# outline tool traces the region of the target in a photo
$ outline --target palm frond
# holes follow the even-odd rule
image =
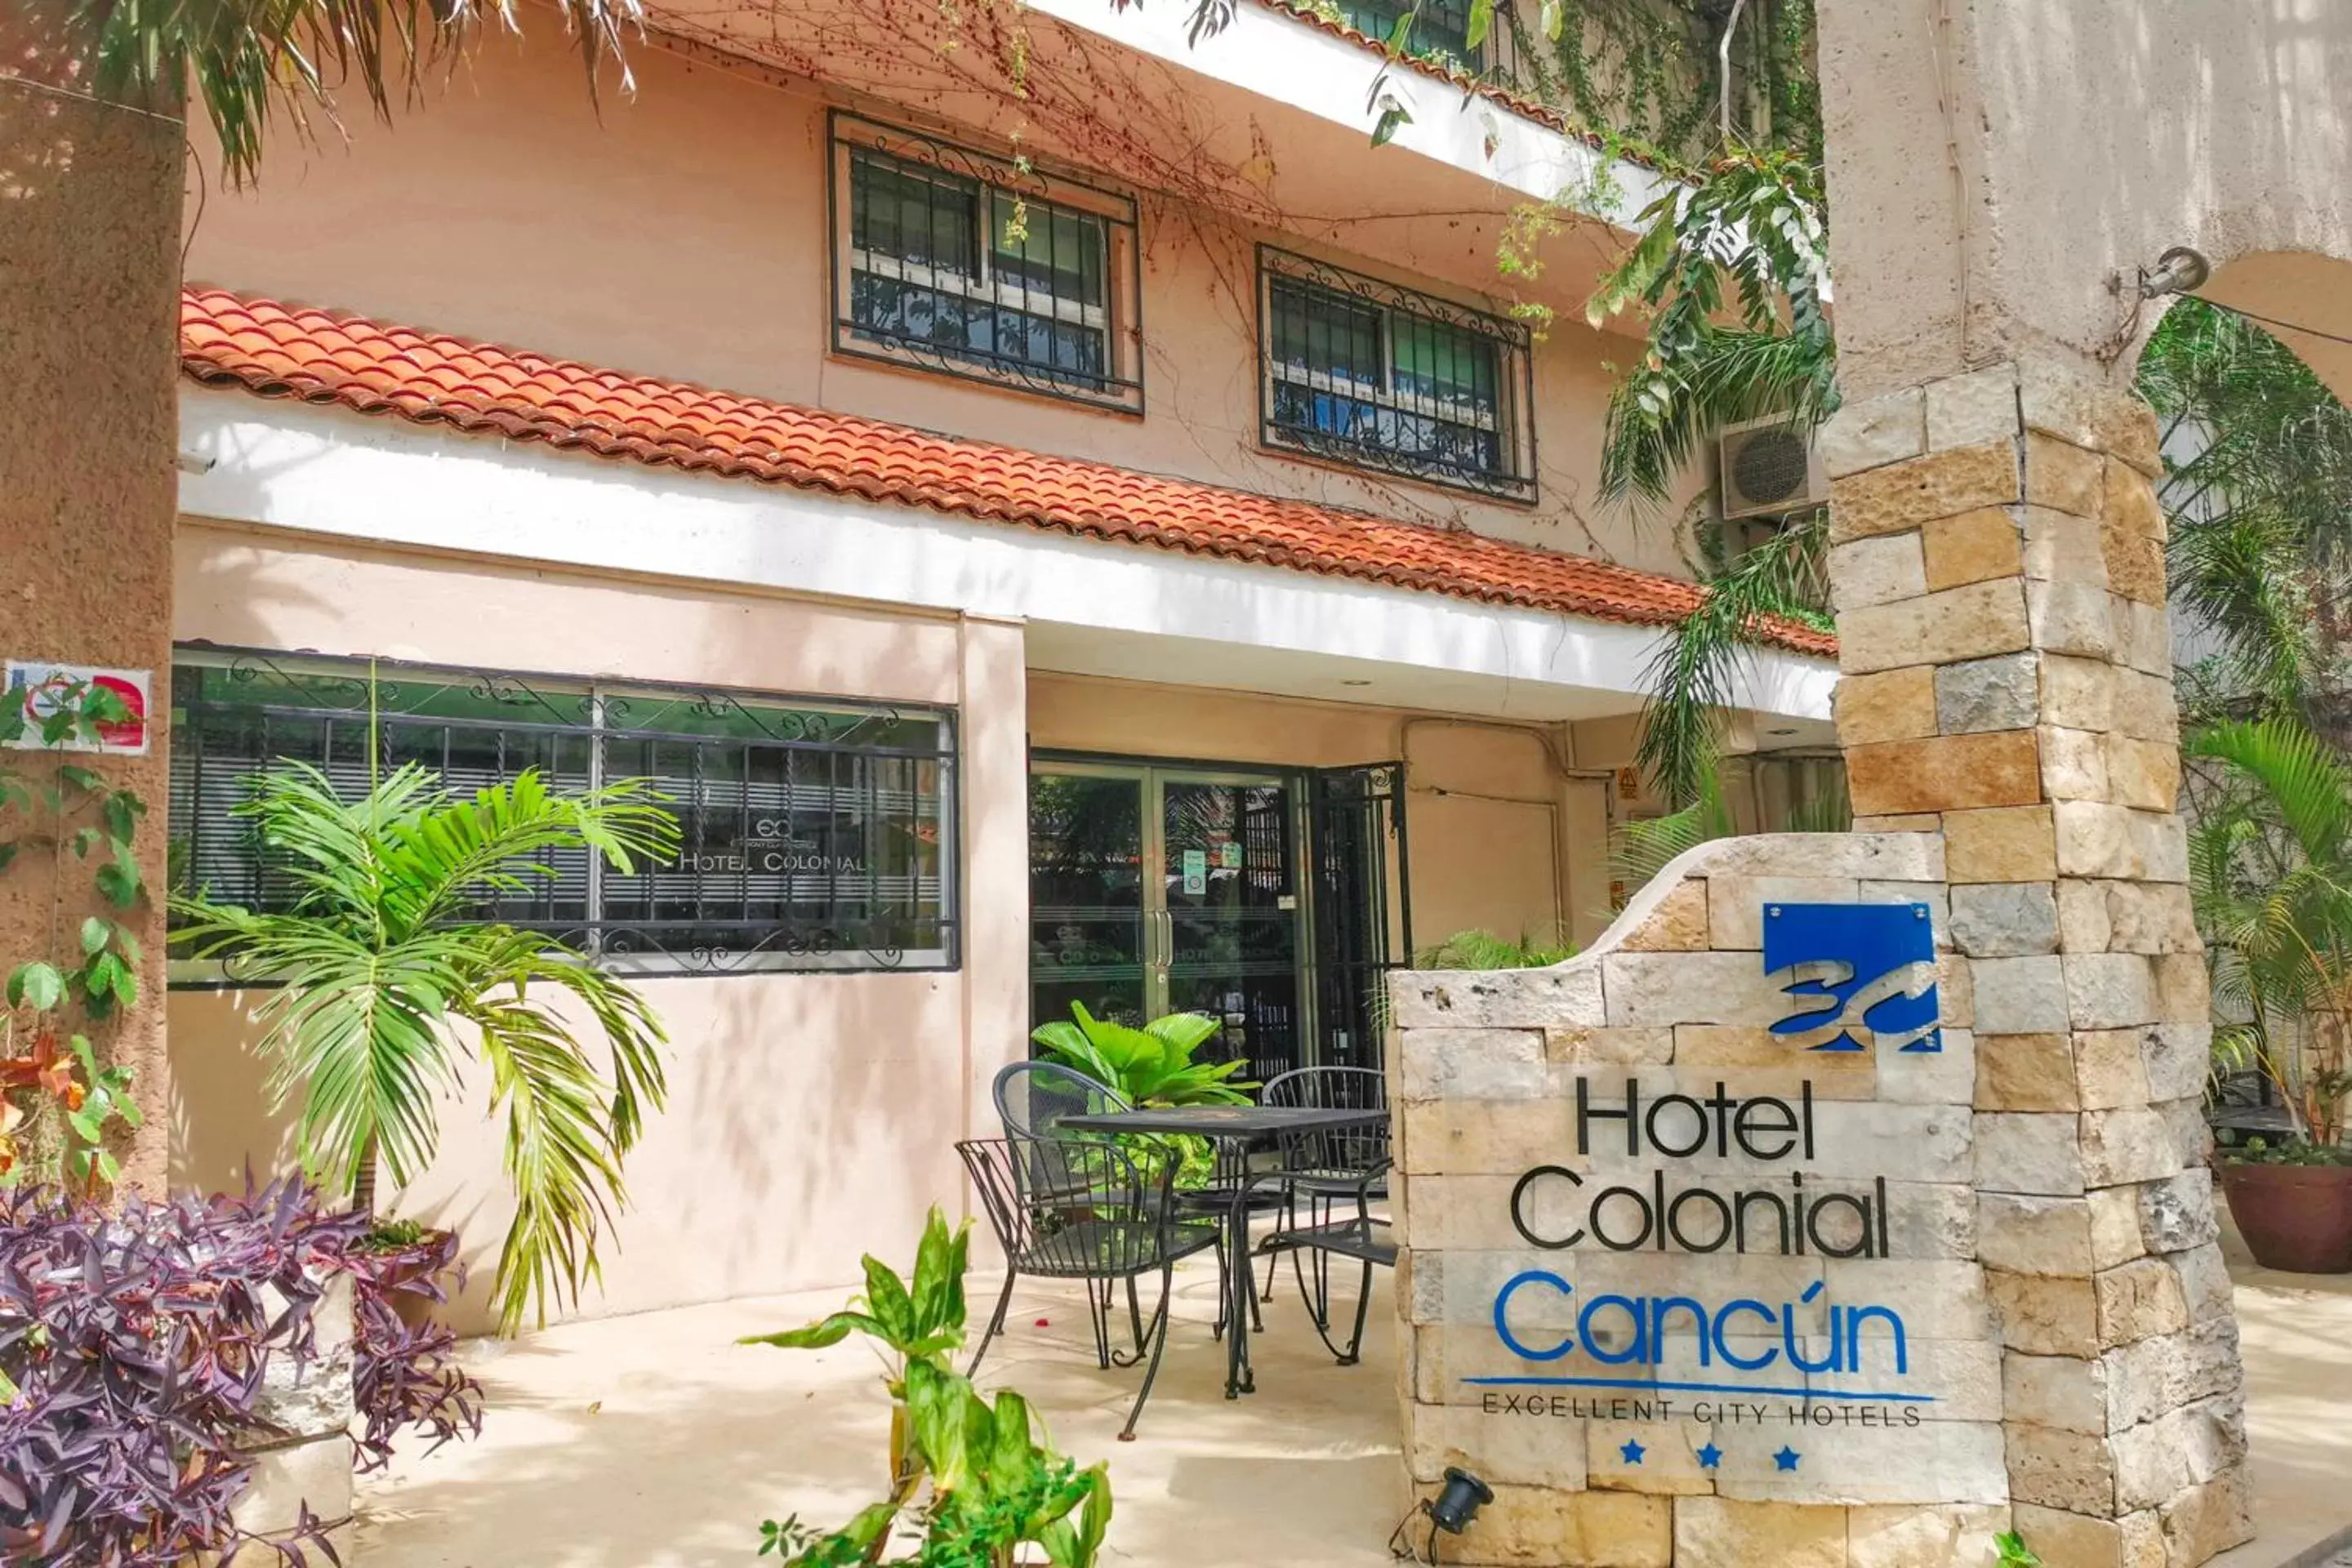
[[[678,829],[645,780],[575,793],[551,791],[535,770],[464,798],[452,795],[428,770],[403,766],[350,802],[320,770],[289,763],[271,770],[242,807],[300,889],[289,910],[257,912],[197,898],[173,900],[178,939],[196,957],[218,957],[274,987],[260,1014],[273,1107],[297,1104],[304,1163],[365,1202],[378,1160],[403,1184],[430,1163],[438,1136],[438,1102],[457,1088],[457,1054],[476,1049],[489,1067],[492,1114],[505,1119],[505,1170],[517,1204],[494,1287],[503,1329],[518,1328],[529,1308],[572,1301],[599,1276],[599,1241],[625,1198],[622,1163],[666,1098],[662,1026],[648,1005],[629,987],[551,936],[473,917],[491,900],[548,875],[552,854],[585,851],[621,870],[675,853]],[[601,1037],[602,1058],[579,1040],[580,1032]]]
[[[1669,629],[1643,673],[1645,699],[1636,760],[1668,802],[1678,808],[1696,802],[1719,755],[1725,715],[1734,705],[1739,667],[1757,644],[1761,625],[1772,616],[1823,626],[1822,563],[1826,539],[1826,517],[1817,512],[1795,521],[1733,562],[1728,570],[1710,582],[1697,608]]]
[[[1675,858],[1700,844],[1737,834],[1737,824],[1722,789],[1718,773],[1710,763],[1698,776],[1693,800],[1679,810],[1659,817],[1628,819],[1614,828],[1610,847],[1611,879],[1634,889],[1646,885]]]
[[[71,49],[87,64],[89,86],[101,97],[165,112],[192,89],[219,138],[226,174],[241,183],[257,172],[265,133],[279,113],[298,136],[310,137],[313,111],[338,123],[337,93],[345,91],[387,120],[395,102],[413,103],[467,49],[488,17],[510,33],[520,29],[514,0],[216,0],[194,5],[182,0],[61,0]],[[592,102],[608,61],[619,65],[621,89],[633,89],[623,50],[624,29],[643,25],[640,0],[556,0],[582,57]]]

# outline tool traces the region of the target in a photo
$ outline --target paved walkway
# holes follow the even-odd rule
[[[2314,1560],[2305,1555],[2352,1525],[2352,1276],[2296,1276],[2255,1268],[2232,1233],[2224,1236],[2234,1278],[2249,1391],[2248,1424],[2256,1486],[2258,1538],[2254,1542],[2215,1560],[2218,1568],[2352,1568],[2352,1552]]]
[[[572,1324],[472,1352],[494,1405],[481,1440],[402,1461],[363,1487],[360,1563],[374,1568],[749,1568],[762,1516],[838,1523],[879,1492],[887,1421],[876,1358],[855,1340],[818,1353],[736,1346],[736,1336],[797,1325],[839,1305],[841,1291]],[[1180,1274],[1181,1318],[1137,1443],[1115,1443],[1137,1374],[1097,1373],[1076,1294],[1024,1290],[982,1382],[1020,1387],[1048,1415],[1060,1447],[1081,1460],[1110,1459],[1118,1509],[1108,1562],[1199,1568],[1391,1568],[1384,1542],[1402,1506],[1388,1336],[1370,1333],[1365,1365],[1340,1369],[1321,1352],[1286,1276],[1258,1342],[1260,1394],[1232,1405],[1221,1398],[1223,1355],[1208,1336],[1214,1276],[1205,1266]],[[2327,1559],[2304,1556],[2352,1520],[2352,1278],[2324,1281],[2246,1270],[2240,1289],[2262,1540],[2220,1561],[2229,1568],[2316,1568]]]

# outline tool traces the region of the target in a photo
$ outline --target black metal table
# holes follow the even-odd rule
[[[1253,1288],[1250,1270],[1249,1198],[1257,1180],[1280,1180],[1278,1169],[1254,1179],[1247,1172],[1247,1149],[1264,1139],[1356,1129],[1387,1122],[1387,1109],[1332,1109],[1249,1105],[1178,1107],[1061,1117],[1062,1130],[1098,1133],[1199,1136],[1221,1146],[1219,1166],[1238,1173],[1234,1187],[1223,1194],[1227,1238],[1226,1303],[1228,1364],[1227,1398],[1255,1391],[1247,1341]]]

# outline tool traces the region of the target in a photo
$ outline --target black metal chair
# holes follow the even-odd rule
[[[1371,1205],[1386,1199],[1391,1151],[1390,1124],[1385,1121],[1365,1126],[1286,1135],[1281,1148],[1283,1223],[1264,1245],[1265,1251],[1289,1251],[1300,1290],[1320,1338],[1343,1365],[1358,1361],[1373,1268],[1393,1265],[1396,1251],[1387,1217],[1372,1214]],[[1374,1068],[1318,1066],[1284,1074],[1265,1085],[1260,1100],[1266,1105],[1330,1110],[1386,1110],[1386,1076]],[[1330,1338],[1330,1261],[1338,1256],[1362,1263],[1355,1324],[1344,1348]],[[1271,1299],[1274,1270],[1270,1264],[1265,1295]]]
[[[992,1085],[992,1095],[1006,1134],[1015,1140],[1052,1139],[1062,1135],[1060,1123],[1064,1117],[1126,1111],[1136,1108],[1116,1089],[1066,1064],[1044,1060],[1024,1060],[1009,1064],[999,1071]],[[1172,1202],[1186,1218],[1205,1215],[1223,1215],[1227,1202],[1251,1194],[1246,1171],[1228,1171],[1223,1159],[1207,1188],[1172,1189]],[[1220,1303],[1227,1300],[1222,1287],[1229,1261],[1219,1248]],[[1129,1279],[1130,1318],[1139,1321],[1139,1309]],[[1222,1336],[1224,1317],[1221,1309],[1213,1331]],[[1077,1138],[1100,1141],[1097,1133],[1077,1133]]]
[[[1115,1089],[1070,1067],[1052,1061],[1026,1060],[1013,1063],[999,1070],[992,1083],[992,1095],[1006,1134],[1017,1138],[1051,1138],[1058,1135],[1062,1117],[1129,1110],[1135,1108]]]
[[[1115,1143],[1096,1139],[1012,1139],[963,1141],[956,1144],[1006,1257],[1006,1280],[966,1376],[975,1374],[993,1338],[1002,1331],[1016,1279],[1023,1276],[1084,1280],[1099,1366],[1130,1367],[1149,1357],[1149,1366],[1120,1438],[1130,1441],[1158,1372],[1169,1329],[1174,1263],[1220,1244],[1222,1235],[1214,1222],[1187,1217],[1171,1200],[1174,1162],[1136,1159]],[[1120,1280],[1128,1282],[1134,1352],[1124,1354],[1111,1347],[1110,1321],[1112,1287]],[[1134,1280],[1155,1270],[1161,1276],[1160,1300],[1148,1326],[1135,1305]]]

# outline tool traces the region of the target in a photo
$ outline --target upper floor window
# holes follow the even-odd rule
[[[1408,55],[1418,57],[1436,56],[1459,68],[1475,70],[1478,68],[1477,52],[1468,45],[1469,5],[1464,0],[1339,0],[1338,17],[1351,28],[1384,42],[1392,39],[1401,22],[1409,15],[1413,18],[1402,47]],[[1499,8],[1494,26],[1505,26]]]
[[[1134,413],[1142,407],[1134,210],[1131,202],[968,150],[836,113],[833,120],[835,352],[919,365]]]
[[[479,916],[554,933],[614,967],[651,974],[764,969],[943,968],[957,964],[954,714],[948,710],[414,667],[268,654],[187,647],[174,654],[170,835],[174,885],[250,908],[289,908],[301,887],[238,809],[258,773],[287,760],[320,767],[348,800],[369,788],[373,724],[375,766],[385,773],[413,761],[433,771],[451,791],[470,793],[535,768],[552,787],[575,790],[622,778],[649,778],[681,828],[679,858],[624,874],[581,849],[549,851],[530,886],[483,902]]]
[[[1528,332],[1522,326],[1453,302],[1346,272],[1307,258],[1260,247],[1262,436],[1267,445],[1513,500],[1532,500],[1536,494]]]

